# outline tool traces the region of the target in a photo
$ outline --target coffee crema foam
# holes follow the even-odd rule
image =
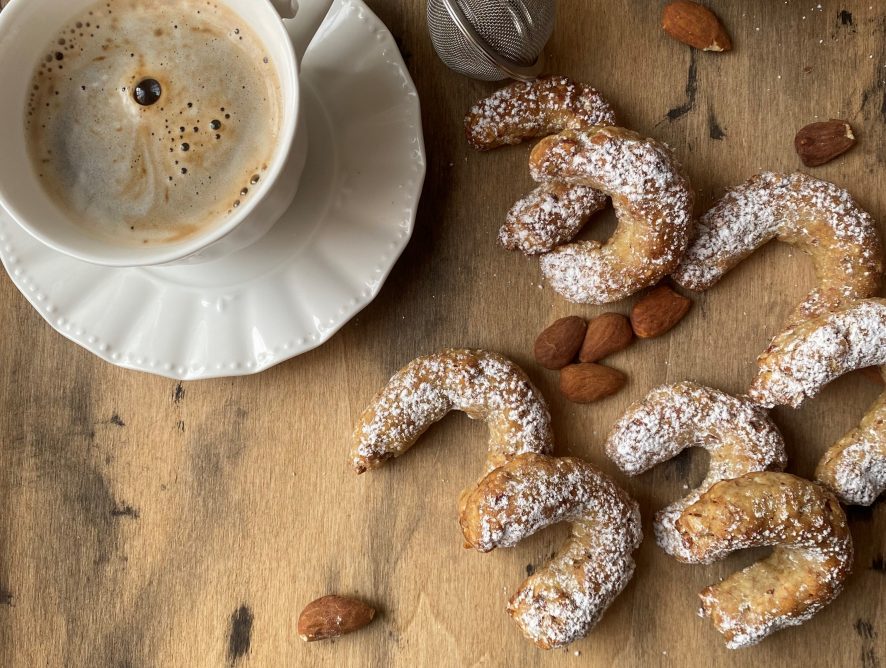
[[[96,5],[71,22],[51,44],[33,76],[25,126],[32,163],[44,187],[68,217],[100,238],[131,244],[161,244],[179,242],[221,222],[244,201],[263,177],[276,149],[283,109],[279,76],[261,41],[232,10],[220,3],[194,0],[111,0]]]

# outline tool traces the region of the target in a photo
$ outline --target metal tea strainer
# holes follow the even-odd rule
[[[555,0],[427,0],[427,23],[433,45],[441,60],[454,71],[476,79],[494,81],[509,77],[525,81],[537,78],[542,66],[542,52],[553,30],[555,15]]]

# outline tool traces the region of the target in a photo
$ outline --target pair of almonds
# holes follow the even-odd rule
[[[677,0],[666,5],[662,14],[662,26],[665,32],[678,41],[701,50],[721,52],[731,50],[732,46],[731,39],[719,19],[710,9],[689,0]],[[794,138],[795,150],[806,167],[815,167],[825,164],[847,151],[855,145],[856,139],[849,123],[844,120],[833,119],[810,124],[800,129]]]
[[[629,319],[618,313],[605,313],[587,322],[577,316],[568,316],[555,321],[536,338],[534,349],[535,360],[546,369],[560,370],[560,390],[569,400],[579,403],[590,403],[618,392],[626,382],[626,376],[618,370],[596,363],[609,355],[624,349],[632,343],[635,335],[641,338],[653,338],[668,332],[686,315],[692,302],[665,286],[659,286],[640,299],[633,308]],[[574,363],[577,355],[579,363]]]
[[[375,616],[375,609],[358,599],[334,595],[328,595],[315,600],[308,604],[300,614],[297,625],[297,632],[302,641],[311,642],[338,637],[358,630],[369,624]]]
[[[634,335],[628,319],[623,315],[616,313],[605,313],[587,322],[579,316],[568,316],[557,320],[538,335],[534,345],[534,357],[541,366],[553,370],[559,370],[573,362],[577,357],[580,362],[595,362],[630,345]]]

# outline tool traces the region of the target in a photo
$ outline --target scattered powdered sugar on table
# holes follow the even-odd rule
[[[715,389],[685,381],[655,388],[643,399],[633,404],[613,426],[604,446],[607,455],[627,475],[636,475],[674,457],[686,448],[701,447],[710,452],[709,471],[702,483],[682,499],[658,511],[653,524],[657,542],[664,551],[687,563],[693,558],[673,524],[684,509],[693,503],[716,482],[737,477],[753,471],[782,470],[787,460],[783,440],[776,426],[760,408],[748,401]]]
[[[630,579],[635,568],[631,554],[643,538],[638,505],[611,480],[591,465],[579,459],[523,455],[489,474],[466,502],[474,509],[467,524],[463,521],[466,538],[480,551],[512,546],[541,529],[561,521],[573,522],[571,536],[557,555],[525,581],[511,600],[507,609],[527,635],[540,646],[549,648],[562,646],[586,634]]]
[[[360,472],[376,467],[389,458],[398,456],[407,450],[429,426],[451,410],[465,411],[471,418],[486,420],[490,433],[487,470],[499,465],[518,454],[526,452],[550,452],[553,446],[549,412],[544,399],[525,374],[517,365],[498,354],[480,350],[447,349],[435,354],[417,358],[392,377],[387,386],[381,390],[361,416],[354,431],[352,457],[354,467]]]
[[[821,486],[787,474],[764,472],[750,474],[715,485],[683,513],[676,525],[699,562],[708,563],[722,558],[733,551],[752,547],[775,546],[772,555],[707,588],[701,593],[702,615],[710,617],[731,648],[745,647],[756,643],[778,629],[803,623],[838,596],[851,568],[853,547],[845,516],[837,500]]]
[[[616,301],[656,282],[675,268],[687,244],[692,220],[693,194],[670,150],[662,144],[620,128],[599,128],[586,132],[569,131],[542,141],[533,152],[530,163],[533,178],[542,182],[553,179],[594,188],[611,196],[620,224],[606,245],[588,241],[563,245],[541,257],[542,272],[557,292],[572,302],[601,304]]]
[[[797,407],[807,398],[816,395],[824,385],[847,372],[869,366],[886,364],[886,299],[865,299],[853,303],[804,323],[776,337],[765,352],[757,359],[758,373],[748,393],[751,399],[764,406],[787,405]]]
[[[673,277],[681,286],[694,290],[706,290],[756,249],[775,238],[797,246],[814,257],[820,285],[807,296],[791,318],[792,324],[836,307],[847,299],[870,297],[877,292],[882,276],[882,246],[875,222],[855,201],[849,193],[834,184],[816,179],[802,173],[782,174],[763,172],[727,192],[696,224],[694,237]]]

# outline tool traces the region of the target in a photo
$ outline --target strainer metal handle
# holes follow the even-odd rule
[[[541,54],[532,65],[525,66],[514,62],[502,56],[491,47],[487,42],[474,28],[462,10],[458,5],[457,0],[441,0],[456,27],[466,40],[474,45],[488,65],[496,67],[512,78],[523,81],[531,81],[537,78],[542,71],[543,61]]]

